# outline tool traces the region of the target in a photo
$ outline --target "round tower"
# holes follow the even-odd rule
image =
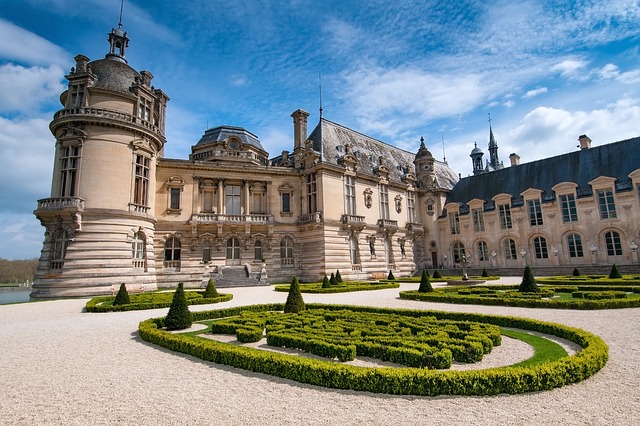
[[[34,298],[112,294],[123,281],[131,291],[156,290],[155,266],[153,248],[154,226],[154,198],[156,159],[163,154],[166,103],[169,99],[165,93],[151,86],[152,74],[147,71],[138,72],[128,65],[124,54],[129,41],[127,33],[119,26],[108,34],[109,50],[104,59],[92,61],[82,54],[75,57],[76,64],[67,76],[68,89],[59,96],[63,108],[55,113],[49,128],[56,139],[51,197],[39,201],[35,214],[45,228],[45,238],[32,294]]]
[[[434,166],[435,160],[433,156],[427,148],[424,142],[424,137],[421,137],[421,144],[414,160],[414,162],[416,169],[416,177],[420,188],[424,190],[434,189],[435,184],[435,173]]]
[[[474,175],[476,175],[484,172],[483,165],[483,157],[484,153],[481,149],[477,147],[477,143],[474,143],[474,148],[471,152],[470,157],[472,158],[473,170]]]

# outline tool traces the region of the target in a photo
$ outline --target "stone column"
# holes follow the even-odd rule
[[[241,210],[241,214],[248,215],[250,210],[249,209],[249,201],[250,195],[249,184],[249,180],[243,180],[243,186],[242,191],[243,189],[242,203]]]
[[[224,179],[218,179],[218,200],[217,213],[220,214],[224,214],[226,213],[224,203]]]

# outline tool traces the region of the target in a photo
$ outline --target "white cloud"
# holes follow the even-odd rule
[[[621,72],[618,66],[614,64],[608,63],[603,68],[598,71],[598,75],[605,80],[615,80],[621,82],[625,84],[634,84],[640,82],[640,70],[636,70],[625,72]]]
[[[0,44],[0,57],[6,60],[15,61],[32,65],[44,65],[55,64],[59,66],[67,66],[71,61],[70,55],[60,47],[37,35],[0,18],[0,39],[3,41]]]
[[[580,59],[567,59],[551,67],[551,71],[558,72],[562,75],[566,77],[573,77],[578,76],[581,71],[588,65],[587,61]]]
[[[522,97],[523,99],[535,97],[541,94],[547,93],[548,90],[547,87],[541,87],[539,88],[530,90],[525,93]]]
[[[513,100],[509,100],[503,103],[503,105],[507,108],[513,108],[511,107],[515,106],[515,102]]]
[[[20,112],[32,115],[39,112],[41,106],[57,98],[65,88],[61,82],[64,74],[61,67],[54,65],[47,67],[36,66],[27,68],[20,65],[10,64],[0,65],[0,113],[7,113]]]

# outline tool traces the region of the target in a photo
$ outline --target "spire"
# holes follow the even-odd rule
[[[110,45],[109,53],[105,57],[105,58],[127,63],[125,56],[125,51],[129,41],[127,34],[122,28],[122,22],[123,6],[124,0],[121,0],[121,5],[118,25],[117,29],[112,28],[112,29],[108,36],[108,40]]]
[[[321,120],[323,117],[323,112],[322,93],[322,87],[321,72],[319,72],[319,115]]]
[[[490,113],[489,114],[489,118],[488,120],[490,125],[489,144],[488,146],[490,159],[489,159],[488,164],[491,170],[498,170],[503,168],[503,164],[500,161],[498,155],[498,146],[493,133],[492,129]]]

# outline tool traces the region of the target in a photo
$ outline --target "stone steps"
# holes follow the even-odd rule
[[[269,285],[269,281],[266,274],[266,271],[262,272],[259,270],[251,270],[248,264],[243,266],[220,266],[212,268],[214,272],[211,272],[209,275],[214,281],[216,288],[235,287],[258,286],[262,286]]]

